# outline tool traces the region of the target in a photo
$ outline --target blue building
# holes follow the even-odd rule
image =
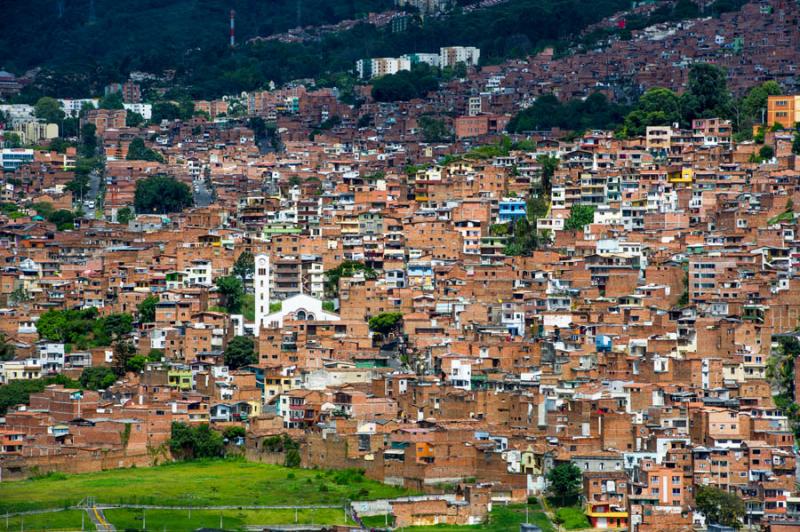
[[[526,202],[521,199],[504,199],[499,202],[499,213],[498,217],[499,223],[506,223],[526,217]]]
[[[33,149],[19,149],[11,148],[0,150],[0,167],[4,171],[13,171],[26,164],[33,163]]]

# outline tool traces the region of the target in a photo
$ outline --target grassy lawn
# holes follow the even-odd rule
[[[226,510],[222,511],[192,510],[190,519],[188,511],[158,510],[147,510],[144,516],[142,510],[126,509],[109,509],[104,512],[107,520],[119,530],[132,529],[142,530],[144,518],[146,518],[146,525],[149,530],[189,531],[201,528],[223,528],[227,530],[236,530],[248,525],[303,524],[346,524],[343,510],[333,509],[299,510],[295,522],[295,512],[291,510]]]
[[[590,528],[591,526],[585,514],[581,508],[577,507],[564,507],[556,509],[556,518],[563,526],[566,530],[574,530]]]
[[[516,504],[505,506],[494,504],[488,523],[477,525],[462,526],[442,525],[408,528],[415,532],[463,532],[471,530],[480,530],[492,532],[501,532],[519,530],[519,525],[526,522],[526,504]],[[555,532],[555,529],[539,505],[528,505],[528,522],[537,525],[545,532]]]
[[[64,511],[15,517],[10,517],[7,522],[4,516],[0,516],[0,530],[5,531],[18,531],[23,529],[27,531],[64,530],[80,530],[83,516],[84,530],[95,530],[94,526],[86,513],[78,510],[67,510]]]
[[[86,497],[95,497],[98,504],[132,504],[206,506],[235,505],[292,505],[343,504],[345,500],[364,500],[395,497],[409,494],[404,490],[369,480],[351,471],[331,471],[296,469],[237,460],[210,460],[204,461],[172,463],[152,468],[135,468],[77,475],[55,475],[50,478],[0,483],[0,513],[47,508],[61,508],[76,504]]]

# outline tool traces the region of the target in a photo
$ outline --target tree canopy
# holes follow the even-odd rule
[[[669,89],[657,87],[646,91],[639,100],[635,109],[626,116],[624,122],[624,131],[627,136],[640,136],[645,134],[647,126],[659,126],[683,123],[683,112],[680,97]]]
[[[222,304],[229,313],[236,314],[241,312],[242,305],[244,298],[244,289],[243,284],[240,278],[234,275],[230,275],[217,278],[215,283],[218,291],[222,296]]]
[[[143,139],[137,137],[132,140],[129,146],[126,158],[128,160],[138,160],[158,162],[164,162],[164,159],[162,155],[156,151],[145,146]]]
[[[207,423],[196,425],[190,425],[178,422],[173,422],[171,430],[171,437],[169,441],[169,446],[173,456],[182,459],[215,458],[224,456],[224,441],[221,434],[211,429]]]
[[[570,216],[565,223],[565,229],[570,230],[582,230],[587,225],[593,222],[595,207],[588,205],[576,204],[571,207]]]
[[[370,318],[368,323],[369,325],[369,329],[375,332],[385,335],[396,330],[401,324],[403,317],[402,313],[396,312],[383,312]]]
[[[339,279],[343,277],[348,277],[352,276],[357,272],[363,272],[367,279],[374,279],[378,276],[373,269],[358,261],[345,260],[336,267],[325,272],[325,293],[328,298],[333,298],[338,297],[339,289]]]
[[[715,65],[707,63],[697,63],[690,66],[687,88],[683,101],[684,112],[688,121],[695,118],[726,117],[730,115],[732,98],[727,86],[727,74],[723,69]]]
[[[239,277],[243,282],[249,279],[254,275],[255,267],[254,255],[248,251],[243,251],[237,258],[233,268],[233,274]]]
[[[66,116],[59,101],[51,97],[45,96],[40,98],[39,98],[34,106],[34,115],[38,118],[49,123],[58,123]]]
[[[558,501],[561,506],[574,503],[577,499],[582,489],[582,472],[575,464],[568,462],[559,464],[548,471],[546,477],[548,484],[548,492],[553,499]]]
[[[192,205],[193,199],[190,187],[184,183],[178,181],[172,177],[161,175],[155,175],[136,181],[134,204],[137,213],[152,213],[165,214],[179,212]]]
[[[704,514],[708,523],[714,523],[732,527],[739,528],[745,515],[745,506],[743,500],[734,493],[712,486],[697,485],[695,498],[697,510]]]
[[[374,99],[381,102],[402,101],[425,97],[428,92],[436,90],[440,86],[435,70],[423,63],[415,66],[409,71],[402,71],[395,74],[383,76],[373,81],[371,93]]]
[[[514,116],[507,126],[507,130],[512,133],[518,133],[555,128],[578,131],[589,129],[613,129],[622,122],[628,108],[618,103],[609,102],[605,95],[601,93],[594,93],[584,100],[574,99],[564,103],[560,102],[554,95],[550,94],[537,98],[533,105]]]
[[[255,343],[252,337],[244,336],[235,336],[229,343],[225,351],[224,356],[225,364],[232,370],[238,369],[245,366],[257,363],[257,355],[255,351]]]
[[[116,383],[116,376],[111,368],[102,366],[84,368],[80,376],[79,381],[83,388],[91,390],[96,390],[105,389]]]
[[[121,224],[127,225],[129,221],[134,218],[134,214],[130,208],[126,206],[122,208],[117,211],[117,222]]]
[[[51,310],[42,314],[36,324],[37,330],[42,338],[49,341],[72,344],[81,349],[93,347],[108,346],[115,340],[128,334],[133,330],[131,314],[112,314],[105,317],[99,317],[97,309],[91,308],[82,310]]]
[[[159,302],[158,296],[150,295],[145,298],[137,307],[139,321],[146,323],[150,323],[155,321],[156,307]]]
[[[320,39],[296,44],[273,41],[246,42],[252,37],[269,35],[299,26],[333,23],[392,8],[393,0],[349,0],[341,3],[328,0],[303,0],[299,13],[296,0],[278,0],[248,3],[247,16],[236,16],[237,46],[230,48],[227,39],[227,12],[232,3],[220,0],[172,0],[168,2],[95,0],[94,20],[90,20],[85,3],[32,0],[22,3],[10,3],[4,11],[5,23],[16,31],[0,35],[0,64],[18,74],[38,65],[44,68],[42,74],[23,92],[26,97],[55,93],[67,97],[86,97],[101,92],[106,84],[127,78],[131,70],[159,73],[169,69],[175,72],[174,83],[188,88],[192,97],[213,97],[266,87],[271,80],[280,83],[305,77],[340,79],[337,74],[351,71],[357,58],[397,56],[418,51],[432,51],[455,43],[480,47],[484,62],[492,63],[511,57],[522,57],[549,43],[567,44],[571,36],[604,17],[628,7],[628,0],[596,0],[588,10],[584,0],[518,0],[472,11],[457,11],[442,19],[411,16],[406,30],[401,32],[364,23],[345,31],[323,35]],[[134,37],[120,40],[121,27]],[[70,46],[52,46],[52,42],[69,42]],[[164,116],[154,109],[154,122]]]

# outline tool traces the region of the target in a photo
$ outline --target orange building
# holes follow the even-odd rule
[[[767,106],[767,126],[771,128],[773,125],[778,124],[788,129],[794,128],[795,124],[800,121],[800,96],[796,95],[790,95],[788,96],[769,96]]]

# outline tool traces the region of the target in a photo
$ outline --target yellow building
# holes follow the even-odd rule
[[[678,170],[670,171],[668,174],[668,181],[671,183],[692,183],[694,175],[694,169],[690,167],[685,167]]]
[[[0,384],[6,384],[10,381],[15,380],[33,380],[41,378],[41,367],[37,365],[31,365],[24,361],[8,361],[4,362],[0,362]]]

